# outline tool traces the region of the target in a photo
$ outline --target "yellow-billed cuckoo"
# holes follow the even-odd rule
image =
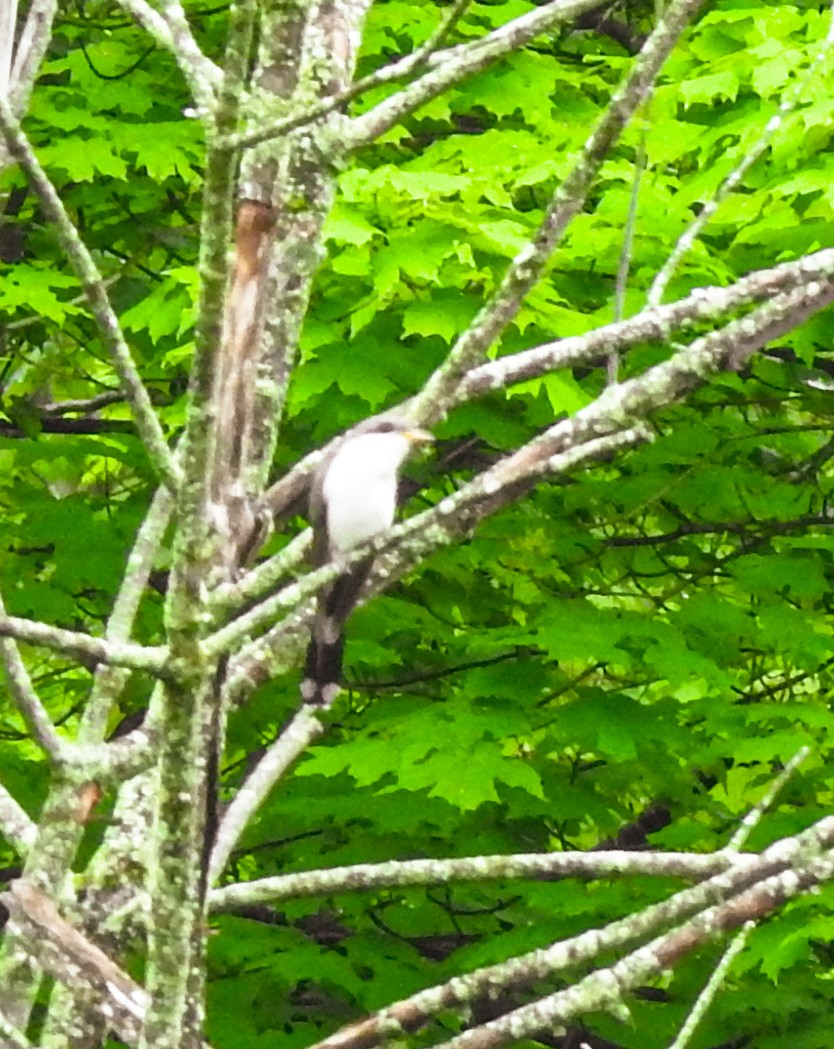
[[[370,540],[391,526],[396,512],[400,467],[416,445],[433,439],[431,434],[396,417],[371,419],[355,427],[323,462],[314,476],[310,493],[310,519],[314,530],[312,559],[314,567],[345,557],[356,547]],[[329,705],[338,694],[344,641],[344,625],[374,562],[371,556],[356,564],[335,579],[320,595],[307,654],[301,693],[305,702]]]

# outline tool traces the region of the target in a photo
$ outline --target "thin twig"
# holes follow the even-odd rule
[[[732,852],[740,850],[746,843],[751,832],[760,821],[765,812],[769,809],[782,789],[809,754],[811,749],[805,745],[790,759],[778,775],[774,778],[767,791],[756,805],[746,814],[737,830],[726,847],[726,850]]]
[[[698,997],[678,1034],[668,1049],[686,1049],[698,1025],[708,1010],[725,980],[734,959],[744,947],[751,932],[756,924],[751,921],[746,923],[731,941]]]
[[[832,15],[827,36],[803,75],[781,102],[775,114],[770,118],[758,140],[742,158],[734,169],[721,183],[711,200],[707,201],[678,240],[672,252],[653,282],[647,295],[647,303],[651,306],[659,304],[670,281],[681,261],[691,248],[703,229],[715,214],[723,201],[739,186],[748,170],[764,152],[775,134],[782,126],[786,118],[802,99],[806,89],[834,43],[834,9]]]

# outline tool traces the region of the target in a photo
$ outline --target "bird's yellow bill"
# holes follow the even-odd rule
[[[403,436],[410,442],[415,443],[433,442],[435,438],[429,431],[415,428],[404,432]]]

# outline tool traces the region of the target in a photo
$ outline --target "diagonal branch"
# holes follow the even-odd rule
[[[753,272],[727,288],[714,287],[700,288],[674,303],[647,308],[630,318],[602,326],[584,335],[571,336],[515,353],[476,367],[466,374],[452,397],[454,405],[556,369],[567,368],[617,354],[639,343],[669,340],[672,333],[705,321],[716,320],[723,314],[755,301],[769,300],[777,292],[792,289],[814,280],[830,278],[834,273],[834,249],[825,249],[806,257],[765,270]]]
[[[121,970],[107,955],[60,915],[53,902],[33,884],[24,879],[18,879],[2,897],[16,923],[26,935],[27,942],[41,967],[69,987],[88,988],[95,994],[99,1006],[109,1025],[130,1044],[137,1043],[140,1026],[148,1004],[146,993],[132,978]]]
[[[418,1029],[441,1010],[461,1006],[501,990],[530,986],[566,970],[581,968],[603,953],[621,949],[704,910],[718,900],[724,900],[786,870],[794,877],[790,867],[800,864],[806,855],[834,845],[834,818],[827,817],[799,835],[776,842],[765,850],[754,864],[741,868],[732,868],[632,915],[619,919],[600,929],[592,929],[571,938],[483,968],[423,990],[337,1032],[316,1044],[312,1049],[369,1049],[399,1034]]]
[[[601,327],[581,336],[572,336],[474,366],[462,379],[459,386],[449,397],[453,406],[555,369],[594,361],[644,341],[668,341],[676,330],[707,320],[716,320],[729,311],[754,301],[770,299],[774,293],[834,274],[834,249],[825,249],[796,261],[782,264],[771,269],[755,271],[727,288],[711,287],[697,289],[677,302],[643,310],[633,317]],[[265,493],[262,501],[264,510],[278,517],[303,497],[312,474],[322,460],[334,447],[335,442],[310,453]],[[247,577],[239,583],[241,594],[251,597],[263,592],[258,583]],[[253,571],[264,577],[264,590],[273,584],[278,575],[270,572],[268,560]],[[427,418],[424,413],[415,419],[423,424]]]
[[[53,23],[58,7],[57,0],[32,0],[12,58],[11,49],[14,45],[14,17],[7,30],[10,35],[6,42],[10,63],[7,87],[11,111],[20,116],[26,111],[32,88],[50,41]],[[4,165],[6,159],[0,151],[0,170]],[[18,6],[14,3],[7,5],[7,9],[12,11]],[[5,95],[6,91],[0,90],[0,95]]]
[[[515,316],[525,295],[538,283],[551,256],[569,223],[582,207],[596,175],[610,149],[634,113],[647,97],[655,79],[681,33],[701,5],[702,0],[673,0],[637,57],[630,73],[599,120],[572,171],[558,188],[543,220],[533,239],[514,259],[494,293],[414,400],[413,409],[418,418],[430,422],[442,417],[461,379],[480,359]]]
[[[33,843],[37,833],[37,827],[24,810],[0,782],[0,834],[24,856]]]
[[[55,227],[60,243],[82,285],[103,342],[110,354],[132,412],[137,429],[157,473],[170,487],[176,487],[178,474],[150,398],[137,369],[106,291],[102,277],[90,253],[82,241],[57,192],[38,161],[27,138],[5,99],[0,98],[0,131],[10,152],[23,169],[40,200],[45,213]]]
[[[275,742],[271,745],[238,791],[227,810],[216,836],[209,867],[209,884],[215,882],[222,872],[234,848],[247,826],[252,816],[261,806],[274,786],[295,760],[325,728],[317,710],[304,706],[294,716]]]
[[[352,119],[345,130],[348,150],[355,151],[371,143],[410,113],[433,99],[461,80],[481,71],[512,52],[524,46],[537,36],[600,6],[600,0],[552,0],[498,28],[481,39],[454,47],[434,55],[428,64],[432,68],[418,80],[365,113]],[[390,68],[397,71],[385,80],[407,75],[415,68],[405,58]]]
[[[56,731],[51,719],[39,699],[15,641],[5,636],[0,642],[0,650],[10,690],[19,711],[30,733],[53,762],[59,762],[65,755],[66,745]],[[6,618],[5,607],[0,595],[0,619]]]
[[[119,5],[127,12],[155,39],[157,43],[173,55],[190,89],[200,116],[205,119],[211,117],[216,99],[215,91],[222,78],[222,71],[202,52],[192,34],[183,10],[179,3],[167,2],[162,15],[144,0],[118,0]]]
[[[781,293],[743,318],[701,338],[635,379],[610,386],[592,403],[572,417],[559,422],[519,450],[505,458],[432,508],[393,528],[361,553],[374,552],[378,557],[369,587],[374,591],[383,581],[386,586],[419,563],[432,551],[457,540],[474,529],[479,521],[529,491],[539,479],[592,460],[615,449],[651,438],[644,421],[649,414],[678,400],[720,369],[740,367],[757,349],[793,328],[834,299],[834,278],[814,280],[791,291]],[[301,601],[310,596],[312,572],[303,583],[294,583],[222,629],[222,649],[244,636],[246,628],[264,627],[278,609]],[[263,641],[249,645],[235,662],[238,685],[250,675],[261,681],[271,665],[285,667],[287,653],[272,630]],[[278,630],[278,637],[284,632],[293,650],[306,616],[294,611]],[[333,576],[332,566],[323,566],[315,575],[316,587]],[[218,651],[217,634],[210,642]]]
[[[657,938],[606,969],[598,970],[566,989],[510,1012],[499,1018],[440,1044],[436,1049],[496,1049],[532,1037],[537,1033],[568,1022],[583,1014],[621,1008],[623,996],[649,980],[655,979],[685,955],[758,917],[768,914],[789,900],[831,879],[834,874],[834,854],[829,853],[820,858],[814,857],[798,862],[796,867],[772,876],[724,902],[708,908],[685,924]]]

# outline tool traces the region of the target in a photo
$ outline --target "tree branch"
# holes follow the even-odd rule
[[[40,200],[45,213],[55,227],[61,245],[81,282],[104,345],[109,352],[134,418],[138,432],[154,467],[166,484],[176,488],[178,476],[160,424],[148,394],[133,360],[116,316],[111,305],[100,273],[65,209],[55,188],[46,175],[7,102],[0,97],[0,130],[10,152],[23,169]]]
[[[668,341],[675,332],[692,325],[716,319],[732,310],[755,301],[767,301],[780,291],[799,287],[811,281],[830,278],[834,273],[834,249],[826,249],[795,261],[752,273],[726,288],[713,287],[698,289],[676,303],[647,308],[630,318],[599,327],[583,335],[564,338],[500,358],[475,368],[466,374],[452,397],[452,404],[457,404],[547,372],[601,359],[643,342]]]
[[[594,852],[561,852],[544,854],[488,855],[466,858],[446,858],[385,862],[307,871],[224,886],[212,892],[210,902],[212,911],[227,911],[237,906],[269,903],[286,899],[388,887],[443,884],[452,881],[470,881],[522,879],[548,880],[565,877],[592,879],[613,875],[675,877],[697,880],[726,870],[734,865],[733,856],[723,851],[711,855],[613,850],[601,850]],[[756,861],[756,854],[737,854],[740,865]]]
[[[2,901],[8,908],[15,922],[26,936],[27,943],[43,969],[69,987],[89,989],[108,1024],[126,1041],[133,1044],[137,1042],[142,1018],[148,1005],[148,998],[144,990],[115,964],[107,955],[60,915],[52,901],[27,880],[19,879],[11,884],[9,892],[3,894]]]
[[[15,642],[5,636],[0,642],[0,649],[10,690],[19,711],[31,735],[53,762],[60,762],[64,757],[67,746],[56,731],[51,719],[42,704],[32,684],[31,679]],[[0,595],[0,620],[7,618],[3,601]]]
[[[37,833],[36,825],[3,785],[0,782],[0,833],[12,844],[19,854],[25,855],[33,843]]]
[[[222,78],[222,72],[201,50],[194,39],[181,5],[168,0],[164,5],[164,13],[160,14],[144,0],[118,0],[119,5],[135,19],[154,39],[161,46],[173,55],[189,87],[201,118],[206,121],[212,117],[216,99],[216,91]]]
[[[567,969],[583,969],[599,954],[622,950],[625,946],[708,908],[717,900],[725,900],[774,875],[786,872],[793,878],[792,865],[798,865],[806,855],[834,845],[834,817],[827,817],[799,835],[776,842],[765,850],[754,864],[743,868],[732,868],[669,898],[599,929],[591,929],[572,938],[475,971],[421,991],[333,1034],[310,1049],[369,1049],[403,1033],[418,1029],[441,1010],[458,1007],[503,990],[533,985]]]
[[[580,980],[571,987],[512,1011],[495,1020],[439,1044],[435,1049],[495,1049],[533,1037],[538,1032],[562,1025],[584,1014],[600,1011],[621,1011],[623,996],[648,980],[655,979],[686,954],[720,937],[727,931],[769,913],[792,898],[834,877],[834,855],[815,856],[813,850],[810,858],[798,861],[796,867],[774,875],[729,899],[707,909],[680,927],[655,939],[608,968],[599,970]]]
[[[527,44],[537,36],[600,6],[600,0],[551,0],[551,2],[534,9],[500,27],[479,40],[457,46],[435,54],[429,62],[430,70],[413,83],[367,112],[348,121],[344,132],[347,149],[353,152],[370,144],[416,109],[430,101],[458,82],[483,70],[505,56]],[[407,66],[408,60],[402,60],[394,66],[406,68],[396,76],[408,75],[414,69]],[[385,80],[395,79],[390,74]]]
[[[701,5],[702,0],[672,0],[635,61],[630,73],[599,120],[572,171],[558,188],[542,222],[532,241],[519,252],[493,294],[412,403],[416,417],[430,422],[443,416],[462,378],[478,362],[516,314],[524,297],[542,277],[546,265],[569,223],[582,207],[595,177],[604,159],[635,111],[645,100],[658,73],[681,33]]]
[[[252,816],[264,802],[274,786],[296,759],[325,728],[320,718],[321,708],[302,706],[266,753],[240,788],[226,811],[216,836],[209,867],[209,884],[215,882],[222,872],[234,848]]]
[[[167,667],[167,648],[160,646],[143,646],[133,643],[108,641],[81,633],[47,625],[40,622],[19,617],[0,615],[0,637],[9,637],[53,650],[62,654],[72,656],[85,664],[90,661],[141,670],[161,676]]]

